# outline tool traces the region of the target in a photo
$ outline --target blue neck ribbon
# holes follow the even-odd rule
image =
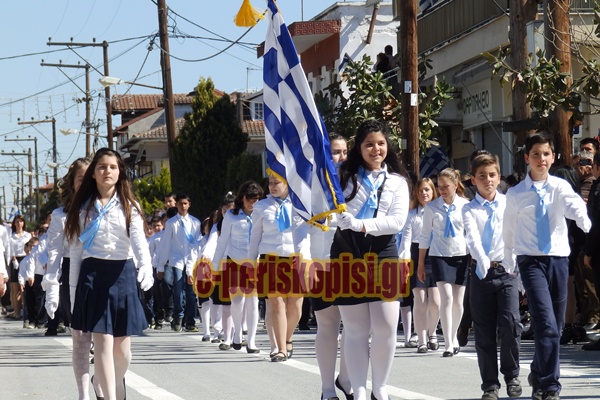
[[[97,214],[95,218],[88,224],[80,235],[79,239],[83,244],[83,249],[88,250],[92,245],[99,230],[100,226],[102,220],[105,216],[117,203],[116,196],[113,196],[107,204],[102,208],[100,201],[97,199],[95,200],[94,205]]]
[[[361,166],[359,166],[358,173],[361,178],[362,185],[368,189],[367,200],[359,211],[356,216],[357,219],[364,219],[373,218],[374,215],[377,208],[377,192],[379,188],[383,183],[386,177],[386,171],[381,171],[375,180],[376,181],[372,183],[365,169]]]

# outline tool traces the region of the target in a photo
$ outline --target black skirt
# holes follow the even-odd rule
[[[115,337],[121,337],[141,334],[148,326],[139,296],[138,297],[137,274],[133,260],[104,260],[93,258],[87,258],[82,261],[72,317],[72,328],[86,332],[110,334]]]
[[[375,236],[349,230],[342,230],[338,229],[335,234],[331,249],[332,271],[332,276],[341,277],[342,281],[340,286],[342,290],[332,302],[336,305],[353,305],[376,301],[388,301],[397,300],[410,292],[406,283],[402,281],[396,239],[397,235],[389,235]],[[377,258],[377,262],[369,262],[375,258]]]
[[[467,277],[470,255],[464,255],[466,256],[444,257],[431,256],[432,267],[433,271],[433,276],[436,282],[443,282],[465,286],[467,281]]]

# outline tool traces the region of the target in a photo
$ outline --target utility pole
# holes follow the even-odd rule
[[[12,139],[5,138],[5,141],[12,141],[16,142],[23,141],[34,141],[35,167],[35,174],[36,186],[39,193],[35,196],[36,212],[36,218],[39,222],[39,216],[40,218],[39,212],[40,208],[39,199],[40,190],[39,179],[38,151],[37,144],[37,137],[32,138],[30,137],[26,139],[22,139],[18,138]],[[31,159],[31,151],[29,150],[28,158],[29,160],[29,171],[32,172]],[[30,182],[30,197],[31,195],[32,177],[30,174],[29,178]]]
[[[46,63],[42,62],[41,65],[44,66],[49,66],[58,67],[60,71],[64,73],[60,68],[85,68],[86,82],[85,90],[80,87],[74,82],[73,83],[85,94],[85,98],[83,100],[86,104],[86,118],[85,122],[86,128],[86,157],[90,155],[91,152],[90,147],[90,127],[91,109],[90,105],[91,101],[90,94],[90,66],[87,62],[85,65],[73,64],[64,64],[60,63],[58,64]]]
[[[163,102],[167,134],[167,142],[169,154],[169,164],[172,168],[172,155],[173,146],[176,135],[176,131],[174,107],[174,102],[172,85],[169,49],[167,18],[167,6],[165,0],[157,0],[160,44],[161,48],[161,63],[163,86],[163,93],[164,97]],[[173,171],[170,172],[172,177]]]
[[[401,55],[401,99],[402,125],[402,135],[406,140],[406,148],[403,153],[406,169],[412,171],[418,178],[419,174],[419,137],[418,114],[418,92],[419,88],[418,77],[418,65],[417,61],[418,53],[417,28],[417,0],[405,0],[399,2],[400,12],[400,47],[399,51]]]
[[[54,117],[51,119],[41,120],[23,121],[19,121],[17,125],[29,125],[41,123],[52,123],[52,162],[56,165],[53,169],[53,174],[54,184],[58,183],[58,172],[57,155],[56,132],[56,121]],[[38,170],[37,159],[38,155],[37,150],[37,139],[35,142],[36,166],[36,174],[40,173]],[[33,140],[31,139],[20,139],[23,140]],[[38,185],[38,190],[39,188],[39,182]]]
[[[13,191],[13,195],[16,195],[16,202],[13,197],[13,204],[16,204],[19,208],[19,179],[21,167],[17,166],[0,166],[0,171],[5,172],[16,172],[16,177],[17,181],[16,185],[11,184],[16,191]],[[4,208],[4,216],[3,220],[6,222],[7,217],[6,210],[6,197],[5,188],[3,185],[2,190],[2,196]]]
[[[103,76],[110,76],[109,71],[108,46],[109,46],[108,42],[104,41],[101,43],[97,43],[94,38],[92,43],[59,42],[51,42],[50,38],[46,45],[53,46],[65,46],[70,48],[75,47],[103,47]],[[107,129],[107,140],[109,149],[113,149],[113,140],[112,117],[112,104],[111,99],[110,86],[105,86],[106,119]],[[84,60],[87,64],[88,61]]]
[[[0,155],[19,156],[28,156],[29,195],[29,199],[32,200],[33,190],[33,174],[34,176],[32,161],[32,157],[31,148],[29,148],[27,152],[9,152],[0,151]],[[36,218],[39,217],[39,201],[36,195]],[[33,140],[37,142],[37,138],[32,139],[5,139],[6,141]],[[31,211],[31,205],[29,208],[29,219],[33,221],[33,214]],[[21,169],[21,181],[24,182],[24,169]],[[24,194],[22,189],[22,201],[24,205]],[[39,181],[36,177],[36,179],[38,186],[38,192],[39,190]],[[36,160],[37,158],[37,150],[36,152]],[[37,167],[37,159],[36,161],[36,169]]]
[[[570,8],[569,0],[545,0],[546,19],[545,32],[547,56],[550,57],[555,56],[560,63],[560,72],[569,74],[572,77],[571,62],[571,43],[570,16],[568,11]],[[551,114],[550,121],[550,132],[554,139],[555,148],[557,155],[556,163],[559,165],[571,165],[572,159],[572,145],[570,119],[572,112],[569,112],[560,106],[557,106]],[[572,79],[568,78],[567,86],[571,85]],[[569,94],[565,92],[565,97]]]

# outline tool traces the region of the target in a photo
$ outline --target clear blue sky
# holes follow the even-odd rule
[[[3,22],[0,27],[3,43],[0,50],[0,149],[6,151],[26,152],[33,142],[5,142],[5,138],[17,138],[38,137],[39,173],[48,173],[52,178],[52,170],[46,165],[51,159],[51,124],[40,124],[35,127],[18,125],[18,120],[43,119],[54,116],[57,121],[57,128],[85,129],[81,126],[85,118],[85,104],[75,100],[85,96],[78,87],[85,89],[84,69],[62,68],[68,78],[58,68],[41,66],[40,62],[72,64],[85,60],[102,71],[102,49],[89,47],[76,50],[77,54],[60,46],[47,46],[48,38],[55,42],[91,42],[94,37],[97,42],[109,41],[110,75],[132,81],[139,75],[138,82],[156,86],[162,86],[160,71],[158,43],[149,51],[151,41],[148,37],[158,32],[157,5],[151,0],[65,0],[41,1],[23,0],[3,2]],[[262,21],[239,41],[245,45],[235,45],[221,54],[221,51],[243,35],[247,29],[235,26],[233,19],[243,0],[195,1],[167,0],[167,6],[182,17],[171,14],[169,25],[171,32],[186,37],[170,38],[170,53],[175,57],[190,60],[209,58],[204,61],[186,62],[171,58],[174,93],[186,93],[192,91],[200,77],[211,77],[218,89],[228,92],[249,89],[261,89],[262,83],[261,60],[257,59],[253,45],[264,41],[267,25],[266,19]],[[334,0],[279,0],[278,4],[287,24],[303,19],[308,20],[333,4]],[[68,164],[85,153],[85,137],[81,135],[64,136],[58,132],[58,158],[60,163]],[[91,70],[92,116],[105,121],[105,112],[98,72]],[[0,171],[0,192],[4,185],[8,206],[12,203],[12,190],[10,183],[16,181],[12,173]],[[0,166],[27,165],[27,157],[0,156]],[[257,9],[264,10],[267,6],[265,0],[250,0]],[[157,93],[152,89],[146,89],[134,86],[130,93]],[[123,94],[129,86],[114,86],[111,94]],[[106,135],[106,124],[100,126],[100,135]],[[65,173],[66,169],[59,169],[59,177]],[[28,56],[21,55],[50,52]],[[112,124],[119,125],[118,119]]]

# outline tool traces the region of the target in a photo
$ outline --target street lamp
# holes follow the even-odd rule
[[[126,84],[145,87],[161,90],[164,88],[155,86],[134,82],[129,81],[125,81],[119,78],[107,76],[104,76],[99,79],[99,83],[104,87],[108,87],[113,85],[117,85]]]

